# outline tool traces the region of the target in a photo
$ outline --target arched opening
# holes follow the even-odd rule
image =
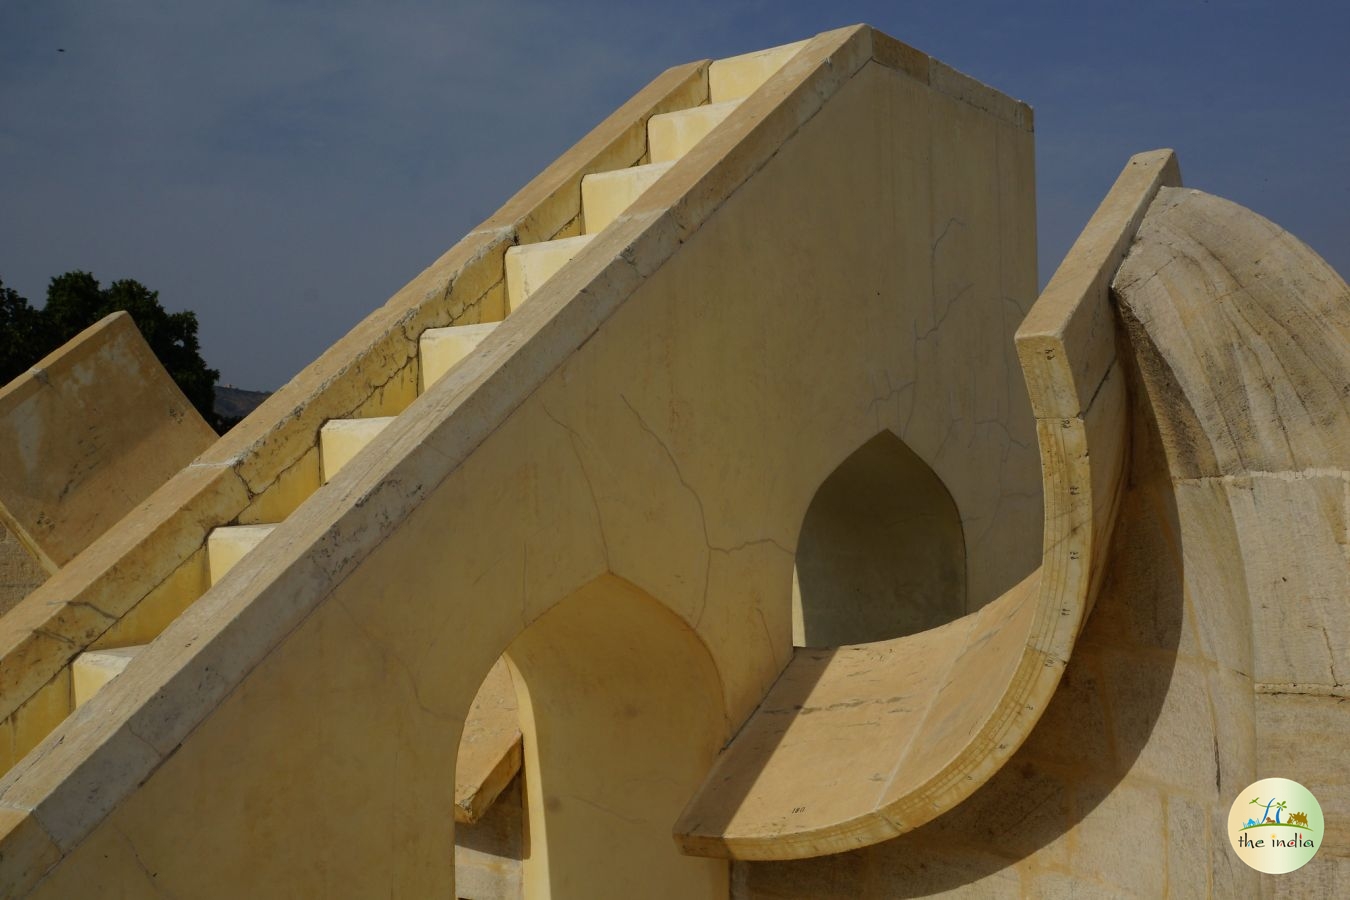
[[[528,853],[529,837],[524,805],[523,779],[521,775],[522,746],[517,695],[509,661],[503,656],[496,662],[479,688],[460,739],[455,768],[455,881],[458,900],[499,900],[522,897],[522,860]]]
[[[725,898],[729,889],[727,863],[682,855],[672,837],[672,825],[703,779],[727,736],[719,677],[705,646],[687,624],[644,591],[616,576],[606,575],[583,587],[541,616],[508,647],[505,658],[516,693],[523,751],[524,813],[520,878],[524,898]],[[514,802],[509,788],[497,802]]]
[[[966,613],[966,550],[960,514],[949,491],[934,471],[893,433],[885,430],[868,441],[841,463],[821,485],[808,507],[799,536],[794,576],[793,617],[794,642],[797,646],[828,647],[894,638],[922,631],[952,621]]]

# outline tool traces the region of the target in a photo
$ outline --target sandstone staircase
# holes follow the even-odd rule
[[[581,180],[580,235],[516,245],[504,253],[505,312],[509,315],[561,269],[747,97],[806,43],[801,42],[713,62],[708,69],[709,103],[651,116],[647,123],[647,162],[619,169],[586,174]],[[475,823],[520,769],[520,733],[514,718],[514,689],[504,663],[497,662],[476,699],[459,759],[455,812],[458,822]],[[418,336],[419,391],[439,380],[495,330],[497,321],[426,329]],[[318,432],[320,478],[324,485],[395,420],[395,415],[329,419]],[[126,668],[146,645],[104,646],[81,653],[71,662],[71,709],[78,708]],[[216,526],[207,536],[207,586],[214,584],[275,530],[277,523]],[[176,603],[184,608],[195,598],[181,597]]]

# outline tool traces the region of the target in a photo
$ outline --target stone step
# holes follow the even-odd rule
[[[211,531],[207,542],[209,571],[211,584],[214,584],[248,552],[258,545],[264,538],[274,530],[275,524],[228,526],[215,528]]]
[[[674,161],[682,156],[734,110],[740,101],[734,100],[726,102],[705,105],[653,116],[648,121],[648,146],[650,161],[654,163]]]
[[[424,390],[437,381],[481,343],[500,323],[489,322],[480,324],[454,326],[426,329],[419,338],[420,369],[420,390]]]
[[[593,234],[517,246],[508,250],[505,255],[505,269],[508,309],[513,311],[587,245],[593,238]]]
[[[793,56],[805,46],[807,40],[714,61],[709,68],[709,81],[710,101],[715,104],[743,98],[754,92]]]
[[[334,419],[325,423],[320,430],[320,464],[322,481],[326,484],[363,448],[392,422],[394,417],[372,417],[349,419]]]
[[[581,183],[584,232],[589,235],[599,232],[616,218],[673,166],[673,161],[643,165],[607,172],[590,174],[583,177]]]
[[[105,685],[122,672],[128,663],[139,653],[143,646],[128,647],[88,651],[77,656],[72,665],[72,690],[74,707],[78,709]]]

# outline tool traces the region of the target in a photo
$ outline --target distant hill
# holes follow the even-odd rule
[[[215,388],[214,411],[223,421],[227,429],[242,419],[269,397],[271,392],[246,390],[224,385],[217,384]]]

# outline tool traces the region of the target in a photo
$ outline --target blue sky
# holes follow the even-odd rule
[[[1178,149],[1186,184],[1245,204],[1299,235],[1345,275],[1350,269],[1350,9],[1346,3],[1172,2],[919,3],[685,2],[664,5],[579,2],[268,2],[194,3],[130,0],[114,3],[0,0],[0,280],[40,303],[49,277],[79,267],[106,281],[131,276],[160,291],[165,307],[197,311],[204,355],[229,384],[274,390],[445,250],[632,93],[669,65],[774,46],[847,24],[865,21],[1036,107],[1040,277],[1047,279],[1130,154],[1166,145]]]

